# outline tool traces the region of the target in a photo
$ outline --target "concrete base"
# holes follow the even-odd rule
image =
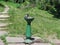
[[[6,37],[6,42],[7,40],[8,45],[28,45],[30,44],[25,44],[24,41],[25,41],[23,37]],[[34,41],[31,45],[52,45],[49,43],[44,43],[42,39],[39,37],[32,37],[34,38],[33,42]]]
[[[21,37],[6,37],[6,41],[9,43],[20,43],[24,42],[24,39]]]
[[[30,44],[33,45],[52,45],[49,43],[33,43],[35,44]]]
[[[7,44],[10,45],[26,45],[22,43],[23,44]]]

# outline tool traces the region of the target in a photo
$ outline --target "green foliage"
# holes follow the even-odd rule
[[[48,37],[49,35],[57,34],[57,37],[60,38],[60,33],[59,33],[60,31],[59,30],[60,30],[60,20],[58,19],[53,18],[53,15],[48,13],[49,10],[49,11],[57,14],[58,13],[57,11],[60,9],[58,7],[56,8],[57,5],[58,3],[56,1],[52,1],[53,4],[51,4],[50,0],[48,1],[48,0],[45,1],[44,0],[39,0],[37,1],[36,0],[34,1],[36,4],[34,5],[38,7],[32,7],[32,8],[29,8],[30,4],[34,4],[32,3],[28,0],[22,4],[17,4],[17,3],[8,2],[6,3],[5,1],[4,4],[7,4],[10,7],[9,13],[10,17],[9,20],[12,24],[7,27],[9,28],[9,32],[10,32],[10,34],[12,34],[12,35],[18,35],[19,34],[19,35],[22,34],[22,35],[25,35],[25,30],[26,28],[25,28],[26,27],[26,22],[25,22],[24,17],[26,14],[30,14],[30,16],[32,16],[35,17],[35,20],[32,22],[32,33],[34,35],[37,34],[37,36],[44,37],[45,38],[45,37]],[[20,5],[22,7],[22,9],[21,8],[17,8],[18,7],[18,5]],[[25,8],[26,6],[29,5],[28,8]],[[47,10],[47,11],[44,11],[44,10]],[[41,9],[43,9],[42,11]],[[36,1],[36,2],[35,2]],[[58,6],[59,6],[59,5]],[[39,9],[40,9],[40,10]],[[57,12],[57,13],[56,12]]]
[[[0,39],[3,40],[3,41],[5,45],[8,45],[6,41],[6,36],[4,35],[5,36],[1,36]]]
[[[4,11],[4,8],[0,6],[0,12]]]
[[[50,35],[57,34],[57,37],[60,37],[59,35],[60,33],[57,32],[60,32],[59,30],[60,30],[59,26],[60,28],[60,23],[59,25],[60,21],[60,20],[53,18],[53,15],[49,14],[48,12],[43,10],[39,10],[37,7],[31,8],[28,9],[28,8],[21,9],[17,8],[18,4],[10,2],[5,3],[7,2],[1,2],[5,4],[6,4],[10,7],[9,14],[10,15],[9,22],[13,23],[12,24],[8,26],[10,34],[11,35],[15,36],[16,35],[25,35],[26,23],[25,19],[24,21],[24,17],[26,14],[30,14],[30,16],[33,16],[35,18],[33,22],[32,23],[32,34],[35,35],[36,33],[36,36],[44,37],[48,37]],[[23,5],[24,5],[24,4],[23,3]],[[51,8],[51,10],[52,10],[52,9]],[[55,9],[54,8],[54,10],[55,10]]]
[[[0,3],[0,12],[4,11],[5,6],[4,5]]]
[[[32,23],[32,33],[33,35],[37,34],[37,36],[44,37],[48,37],[49,35],[58,34],[57,32],[60,30],[60,27],[58,30],[60,20],[52,18],[54,17],[46,11],[42,10],[40,10],[37,8],[33,8],[26,10],[28,9],[18,9],[15,7],[16,5],[14,3],[14,6],[11,5],[8,6],[12,7],[14,7],[10,9],[9,14],[11,17],[10,16],[9,21],[13,23],[14,24],[9,25],[9,28],[10,34],[15,35],[16,35],[20,34],[21,36],[21,34],[24,35],[25,35],[26,24],[26,20],[25,22],[24,17],[27,13],[31,15],[30,16],[36,17],[35,18],[35,19]],[[43,12],[43,13],[42,14],[42,12]]]

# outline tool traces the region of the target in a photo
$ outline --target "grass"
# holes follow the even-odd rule
[[[0,12],[3,12],[4,11],[4,7],[0,4]]]
[[[59,30],[60,30],[59,26],[60,27],[59,22],[60,22],[60,20],[53,18],[53,15],[49,14],[47,11],[40,10],[36,8],[33,8],[29,10],[26,10],[24,9],[24,10],[23,9],[17,9],[17,10],[10,10],[10,16],[11,16],[10,20],[13,24],[9,26],[10,32],[11,32],[11,34],[23,34],[24,35],[25,34],[25,29],[26,29],[26,21],[24,20],[24,17],[26,14],[29,14],[35,18],[35,20],[32,22],[32,34],[34,35],[34,34],[37,34],[38,36],[41,36],[41,37],[48,37],[49,35],[52,35],[52,34],[57,34],[58,38],[60,33],[59,32],[60,32]],[[13,12],[13,13],[12,13]],[[59,34],[58,33],[59,33]]]
[[[4,44],[7,45],[8,45],[6,40],[6,36],[4,35],[5,36],[0,36],[0,39],[3,40]]]
[[[4,1],[4,4],[6,4],[10,7],[9,14],[10,15],[9,22],[14,23],[8,26],[10,34],[13,36],[16,35],[25,35],[26,27],[26,20],[25,22],[24,17],[26,14],[30,14],[29,15],[34,17],[35,18],[33,22],[32,23],[32,27],[31,25],[32,29],[32,34],[38,36],[45,38],[49,37],[49,36],[53,37],[57,36],[59,39],[60,37],[60,19],[54,18],[53,19],[53,15],[48,13],[47,11],[41,10],[40,11],[37,7],[31,8],[26,9],[28,8],[25,9],[20,9],[16,8],[19,6],[16,6],[20,4],[17,4],[9,2],[5,3]],[[55,35],[56,36],[54,36],[54,35]]]
[[[2,7],[0,7],[0,12],[2,12],[4,8]]]

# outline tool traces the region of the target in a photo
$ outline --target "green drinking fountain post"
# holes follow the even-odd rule
[[[30,44],[28,43],[32,43],[31,36],[32,36],[31,31],[31,23],[34,19],[34,18],[29,16],[29,14],[27,14],[24,18],[27,22],[26,34],[26,38],[25,43]]]

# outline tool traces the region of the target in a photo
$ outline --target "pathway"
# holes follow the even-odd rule
[[[7,29],[6,27],[10,24],[8,23],[4,23],[7,21],[10,16],[8,14],[9,7],[6,5],[5,4],[5,8],[3,12],[0,12],[0,36],[2,36],[6,34],[9,34],[4,30],[8,30]],[[4,21],[5,21],[5,22],[1,22]]]
[[[7,25],[8,27],[9,23],[4,23],[7,21],[10,16],[8,14],[9,7],[6,5],[5,4],[5,8],[3,12],[0,12],[0,37],[8,34],[9,33],[5,30],[7,30]],[[3,40],[0,39],[0,45],[4,45]],[[4,20],[5,22],[3,22]]]

